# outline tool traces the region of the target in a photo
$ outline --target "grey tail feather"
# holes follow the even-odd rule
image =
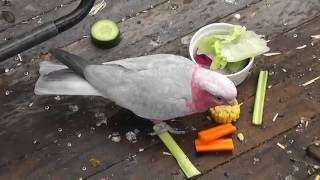
[[[93,64],[79,56],[75,55],[61,49],[55,48],[51,49],[48,51],[58,60],[67,66],[78,75],[84,78],[84,71],[85,67],[91,64]]]
[[[40,67],[39,71],[40,75],[46,75],[54,71],[56,71],[64,69],[68,69],[68,67],[64,65],[60,64],[56,64],[52,62],[47,61],[44,61],[40,62]]]
[[[84,79],[75,74],[74,72],[63,65],[59,65],[47,62],[42,62],[40,65],[40,76],[36,83],[34,91],[36,95],[83,95],[104,96],[100,92],[93,87]]]

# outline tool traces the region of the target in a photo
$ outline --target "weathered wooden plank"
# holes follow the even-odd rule
[[[139,42],[143,44],[149,44],[151,40],[154,41],[157,36],[161,34],[166,35],[160,38],[165,43],[189,31],[198,28],[215,19],[218,19],[241,8],[243,8],[248,4],[257,2],[259,0],[251,0],[246,2],[241,1],[236,5],[231,5],[222,1],[217,2],[209,1],[189,1],[184,1],[182,0],[155,6],[164,0],[157,0],[158,3],[150,3],[149,1],[141,2],[127,7],[134,7],[144,9],[154,5],[153,11],[143,11],[135,18],[129,19],[128,23],[121,23],[124,25],[120,28],[123,32],[124,42],[125,45],[145,39],[147,43]],[[69,40],[67,44],[75,41],[81,39],[82,36],[88,34],[90,25],[91,25],[93,18],[87,17],[88,21],[85,22],[85,20],[75,27],[78,33],[74,33],[76,38],[70,38],[70,33],[63,33],[54,39],[53,43],[45,43],[30,50],[26,53],[22,53],[24,59],[29,59],[40,51],[46,51],[47,47],[58,46],[63,46],[66,44],[60,43]],[[110,4],[115,10],[109,12],[107,8],[95,17],[109,17],[120,12],[123,16],[119,18],[136,15],[136,13],[130,14],[131,10],[122,6],[115,3]],[[47,19],[51,19],[56,16],[48,15],[42,17],[43,21]],[[105,52],[94,48],[92,49],[98,52],[88,53],[91,54]],[[26,27],[22,25],[21,27],[16,27],[16,29],[27,29],[31,26]],[[188,28],[184,24],[185,18],[188,18]],[[71,7],[72,6],[65,8],[62,10],[67,12]],[[33,27],[37,23],[32,20],[31,24]],[[90,43],[89,41],[83,41],[82,45]],[[220,8],[220,11],[212,11],[216,8]],[[195,12],[192,12],[196,6],[198,7]],[[173,19],[169,23],[167,19]],[[133,54],[130,53],[125,55],[127,56]],[[193,13],[197,14],[197,16],[192,15]],[[125,38],[128,34],[130,37]],[[130,2],[126,2],[126,6]],[[180,16],[176,16],[177,13]],[[89,38],[83,38],[87,40]],[[131,37],[132,35],[136,38]],[[121,50],[122,48],[117,48]]]
[[[125,140],[124,133],[135,128],[142,130],[138,137],[138,142],[143,141],[147,136],[145,130],[140,127],[148,128],[150,122],[133,119],[131,115],[127,113],[119,113],[118,116],[108,120],[108,129],[103,124],[100,128],[95,125],[97,121],[93,116],[92,112],[82,111],[80,106],[81,113],[74,113],[67,118],[57,116],[55,119],[50,117],[50,115],[43,115],[43,118],[49,118],[52,120],[51,135],[52,137],[38,137],[44,132],[38,132],[34,129],[34,137],[37,137],[39,141],[39,145],[33,145],[32,140],[27,137],[23,139],[29,140],[29,146],[34,146],[34,152],[29,153],[17,160],[17,162],[11,160],[0,170],[1,178],[9,177],[19,179],[23,177],[31,179],[44,179],[50,177],[54,179],[63,177],[69,179],[79,178],[91,173],[93,173],[98,169],[92,168],[89,164],[89,158],[96,158],[102,161],[102,167],[108,166],[112,163],[119,161],[119,157],[125,157],[120,149],[130,149],[131,152],[138,151],[138,144],[132,144]],[[110,133],[112,133],[111,130],[120,132],[123,139],[120,143],[115,143],[107,138]],[[35,124],[42,131],[48,131],[48,123],[45,123],[45,127]],[[48,143],[48,145],[39,149],[37,147],[43,143]],[[20,161],[23,163],[18,168],[16,163]],[[58,132],[59,127],[63,128],[62,132]],[[81,133],[81,137],[77,137],[77,133]],[[51,143],[47,142],[49,138],[52,140]],[[96,130],[91,130],[93,126]],[[69,148],[68,143],[72,143]],[[86,170],[82,170],[84,166]],[[119,149],[116,151],[112,149]]]
[[[25,53],[21,53],[22,61],[13,60],[18,57],[12,58],[8,61],[1,64],[0,68],[2,72],[4,77],[0,83],[0,89],[5,91],[5,86],[12,86],[13,84],[18,83],[20,79],[24,82],[27,78],[29,83],[33,84],[38,76],[37,71],[38,68],[37,61],[30,62],[30,60],[35,54],[45,51],[49,48],[56,46],[64,46],[80,38],[81,39],[84,35],[88,35],[89,29],[90,26],[95,19],[103,18],[107,17],[115,20],[116,21],[120,21],[123,17],[127,17],[134,16],[139,13],[166,1],[163,0],[155,0],[151,1],[143,0],[139,0],[127,2],[126,0],[121,1],[113,1],[108,3],[106,8],[105,8],[99,12],[94,16],[89,16],[85,18],[82,22],[72,29],[73,33],[70,33],[70,31],[65,32],[61,34],[57,37],[50,40],[46,42],[41,45],[37,46],[24,54]],[[60,11],[42,15],[43,21],[51,20],[59,16],[66,14],[76,7],[77,3],[74,3],[69,6],[64,8],[58,10]],[[18,26],[14,29],[10,29],[9,32],[15,32],[23,30],[30,30],[38,25],[36,21],[32,21],[31,24]],[[6,69],[12,69],[11,73],[3,73]],[[44,55],[39,58],[43,60],[48,57]],[[23,74],[28,73],[28,78]],[[19,66],[23,63],[23,67]],[[22,97],[21,101],[25,101]],[[13,82],[10,78],[14,79]],[[25,66],[24,63],[28,63]],[[31,90],[29,94],[33,92]],[[23,96],[25,97],[25,93]]]
[[[5,32],[8,28],[24,23],[32,18],[39,20],[39,18],[34,18],[37,16],[50,12],[54,11],[58,8],[60,7],[67,6],[71,3],[75,2],[75,0],[64,0],[54,1],[32,0],[10,0],[6,2],[4,1],[1,2],[0,10],[4,10],[9,11],[13,13],[15,17],[15,22],[13,23],[9,23],[1,19],[0,30],[1,33]]]
[[[264,129],[256,128],[251,126],[251,110],[254,99],[250,97],[253,92],[257,75],[257,68],[250,79],[245,82],[239,89],[240,95],[240,99],[247,99],[242,108],[242,114],[241,118],[237,124],[238,129],[245,134],[247,141],[244,145],[236,142],[237,152],[232,155],[213,154],[200,156],[195,154],[192,142],[195,135],[190,135],[178,137],[178,141],[189,156],[201,170],[205,173],[216,166],[231,159],[272,138],[278,134],[287,130],[298,124],[300,116],[310,117],[318,112],[320,95],[315,95],[320,84],[313,85],[316,86],[307,91],[297,86],[317,76],[320,67],[318,61],[313,58],[312,55],[320,56],[317,51],[319,44],[314,42],[314,47],[310,47],[301,52],[297,50],[291,50],[285,51],[283,55],[276,57],[270,57],[262,61],[268,64],[278,63],[275,68],[269,67],[268,69],[277,72],[270,79],[269,83],[274,84],[272,88],[267,91]],[[177,167],[176,162],[172,159],[158,159],[154,160],[154,157],[161,156],[161,152],[165,150],[162,145],[157,145],[147,150],[149,151],[137,156],[135,162],[139,163],[123,162],[94,177],[93,179],[112,175],[116,178],[123,177],[122,173],[125,173],[125,177],[132,179],[142,179],[146,176],[142,173],[146,163],[153,167],[159,167],[148,170],[148,178],[170,179],[173,176],[184,177]],[[289,45],[294,48],[301,43],[305,43],[305,40],[310,40],[310,35],[319,31],[316,24],[320,23],[317,18],[306,25],[289,33],[282,37],[275,39],[273,43],[280,47],[285,45],[289,42],[293,44]],[[204,128],[210,126],[208,122],[204,122],[200,119],[192,118],[189,123],[198,128]],[[284,117],[278,119],[277,123],[272,123],[272,118],[277,112]],[[298,39],[289,39],[296,33],[300,34],[305,33]],[[258,69],[269,66],[259,63]],[[312,100],[308,99],[309,93],[313,94]],[[283,72],[281,68],[286,68],[287,72]],[[304,73],[303,78],[298,75]],[[313,71],[307,71],[311,67]],[[253,88],[247,89],[248,85]],[[246,92],[248,89],[251,93]]]
[[[97,49],[93,46],[87,47],[91,39],[85,38],[75,43],[70,45],[67,49],[73,52],[76,52],[88,58],[93,58],[91,54],[95,54],[94,58],[97,58],[106,61],[114,60],[127,57],[138,56],[145,54],[152,50],[156,49],[160,46],[165,44],[197,29],[200,27],[212,22],[216,21],[240,9],[244,8],[250,4],[253,4],[259,2],[259,0],[239,1],[237,5],[230,4],[223,1],[212,1],[208,0],[202,1],[196,0],[190,1],[178,0],[174,2],[155,7],[152,11],[149,11],[119,24],[120,28],[122,31],[122,42],[116,47],[107,51]],[[86,47],[85,51],[82,47]],[[219,11],[214,10],[219,8]],[[145,51],[141,51],[142,48]]]
[[[65,32],[61,33],[57,36],[49,40],[22,53],[21,55],[24,61],[22,63],[28,62],[40,53],[47,52],[49,48],[56,47],[62,47],[77,41],[84,38],[88,36],[90,31],[90,27],[95,20],[103,18],[109,18],[117,22],[135,16],[140,13],[148,10],[158,5],[166,2],[166,0],[135,0],[133,1],[121,0],[119,1],[107,1],[107,6],[103,9],[99,11],[96,15],[92,16],[88,16],[84,18],[81,22],[73,27],[69,30]],[[39,26],[39,18],[41,18],[41,23],[50,21],[67,14],[77,7],[78,2],[74,2],[69,5],[42,15],[34,19],[30,19],[27,24],[21,23],[8,29],[4,32],[0,34],[0,42],[5,38],[9,38],[22,33],[30,31],[35,27]],[[6,68],[10,68],[15,67],[14,58],[10,58],[5,62],[0,64]],[[97,4],[102,1],[96,1]]]
[[[7,102],[1,104],[1,122],[2,126],[1,131],[2,138],[7,144],[8,148],[18,150],[13,153],[7,149],[3,149],[4,154],[1,159],[1,164],[11,159],[15,159],[26,154],[33,152],[35,147],[32,143],[33,138],[38,138],[44,136],[37,148],[45,147],[57,138],[56,136],[48,136],[57,130],[52,129],[53,124],[43,123],[43,119],[57,119],[55,118],[48,118],[48,112],[43,110],[46,105],[51,105],[49,116],[53,114],[57,114],[61,121],[51,121],[56,126],[64,127],[69,126],[64,123],[67,119],[68,104],[72,103],[76,100],[78,105],[85,99],[86,102],[84,108],[93,111],[103,111],[107,116],[110,110],[101,109],[108,105],[109,108],[113,106],[108,102],[99,100],[90,101],[91,98],[73,98],[66,97],[64,103],[54,101],[52,97],[39,99],[33,95],[33,87],[28,85],[29,83],[34,84],[37,77],[38,59],[35,59],[27,65],[20,67],[21,72],[13,70],[8,73],[3,73],[0,82],[1,98],[1,102]],[[89,17],[77,27],[73,29],[75,33],[73,33],[72,38],[67,38],[59,35],[60,39],[51,41],[51,44],[59,43],[62,46],[71,42],[76,38],[87,32],[92,21],[99,18],[106,17],[119,21],[124,17],[133,16],[142,11],[165,1],[161,0],[146,1],[140,0],[138,1],[113,1],[108,3],[108,6],[93,17]],[[52,12],[41,16],[43,23],[47,21],[67,13],[76,7],[77,3],[74,3],[63,9],[59,9],[59,12]],[[34,24],[21,24],[9,30],[11,31],[28,30],[38,25],[36,20],[31,22]],[[43,60],[48,58],[47,54],[42,54],[39,59]],[[37,124],[41,124],[42,131],[37,132]],[[84,130],[89,127],[78,125],[79,130]],[[24,137],[26,139],[18,142],[14,138]],[[6,90],[12,91],[9,96],[4,96]],[[23,61],[28,61],[27,57],[22,55]],[[67,113],[66,115],[59,116],[61,111]],[[11,134],[17,134],[9,139],[7,137]],[[1,72],[5,71],[6,66],[3,66]],[[13,61],[14,66],[20,62]],[[28,107],[30,103],[34,103],[32,107]],[[93,113],[89,111],[92,120]],[[82,29],[86,26],[86,32]],[[63,106],[63,110],[58,108]],[[64,41],[64,38],[69,40]],[[90,102],[91,105],[86,104]],[[53,45],[47,46],[52,47]],[[53,113],[51,110],[53,108]]]
[[[92,154],[94,154],[100,150],[99,148],[95,148],[94,150],[90,151],[88,149],[87,155]],[[26,87],[26,92],[29,92],[31,96],[32,92],[30,91],[30,87],[28,87],[28,83],[27,83],[20,87]],[[76,163],[71,161],[68,162],[69,159],[66,159],[65,162],[67,167],[71,165],[69,164]],[[126,157],[129,152],[133,152],[131,151],[125,151],[121,157],[123,158]],[[34,154],[34,155],[28,158],[23,162],[28,162],[28,160],[38,157]],[[31,84],[35,83],[33,82],[36,77],[36,75],[33,75],[35,76],[31,78],[30,84]],[[94,142],[91,144],[96,145],[101,144],[102,140],[98,142]],[[106,163],[107,162],[111,162],[107,160],[109,159],[111,155],[104,159]],[[170,165],[176,165],[174,161],[173,160],[169,160],[173,162],[171,163],[168,164]],[[14,86],[14,85],[17,82],[13,83],[12,82],[12,86],[9,87],[19,87],[18,85]],[[12,78],[6,78],[6,84],[8,83],[10,79],[14,79]],[[64,153],[62,151],[61,154],[59,154],[54,158],[58,157]],[[45,171],[43,171],[42,174],[43,174],[46,172],[51,171],[49,170]],[[62,169],[58,170],[60,173],[64,169],[60,168]],[[128,55],[127,54],[123,54],[123,58],[124,57]],[[195,123],[194,119],[192,123],[189,124],[195,124]],[[23,71],[19,71],[22,73],[19,75],[23,75]],[[205,125],[201,125],[203,126],[197,126],[200,127],[205,127]],[[183,123],[181,124],[185,125],[188,123]],[[299,22],[302,22],[306,19],[304,19]],[[46,100],[41,99],[45,102],[48,100]],[[105,146],[104,148],[100,148],[103,149],[107,149]],[[50,150],[43,150],[48,152]],[[84,152],[80,150],[78,153],[82,152]],[[107,55],[103,53],[104,57],[105,56]],[[154,151],[154,149],[150,149],[153,151]],[[134,51],[130,52],[133,53],[134,53]],[[122,55],[119,55],[119,57],[122,56]],[[118,53],[120,52],[117,52],[114,54]],[[20,94],[19,92],[16,94]],[[151,157],[153,156],[149,156],[147,157]],[[167,162],[163,162],[164,164]],[[18,164],[12,163],[16,165]],[[21,77],[17,79],[19,79],[22,77],[20,76]],[[23,116],[23,113],[22,115],[19,116]],[[148,144],[150,141],[149,139]],[[45,164],[44,162],[41,163]],[[94,57],[94,56],[95,55],[91,56]],[[161,144],[160,147],[162,147]],[[118,155],[119,157],[121,156],[119,155]],[[159,169],[161,167],[160,165]],[[129,168],[128,168],[129,170],[131,169]],[[57,113],[52,113],[55,114]],[[51,172],[53,171],[52,169]],[[302,17],[304,17],[303,15]],[[129,23],[128,25],[130,25]],[[129,45],[128,47],[130,47]],[[71,46],[70,48],[72,48]],[[21,94],[20,96],[22,96]],[[192,119],[191,117],[190,119]],[[208,125],[207,123],[206,125]],[[143,127],[145,127],[144,125]],[[88,140],[90,140],[89,138]],[[21,163],[20,161],[19,163]],[[61,165],[60,163],[59,165]],[[14,166],[13,164],[12,166]],[[40,172],[39,174],[41,174]],[[73,175],[75,175],[74,173]],[[178,37],[178,34],[177,35]],[[30,96],[29,97],[30,99]],[[160,152],[161,154],[161,151]],[[44,160],[45,162],[45,159]]]
[[[11,89],[20,88],[18,87],[13,87],[14,84],[18,82],[17,81],[11,82],[11,78],[14,79],[20,79],[22,78],[25,71],[28,71],[29,75],[28,77],[29,79],[27,82],[31,83],[33,85],[35,80],[37,76],[37,66],[32,65],[35,64],[36,64],[37,61],[33,62],[31,62],[30,69],[26,68],[23,69],[23,72],[14,72],[7,74],[4,75],[5,77],[3,81],[3,84],[9,84],[10,81],[10,83],[9,87],[6,87],[2,88],[4,92],[6,89],[6,88],[10,90],[11,87]],[[16,96],[19,94],[23,97],[16,98],[18,100],[11,104],[11,108],[14,109],[16,104],[20,104],[17,101],[23,102],[27,101],[28,98],[29,100],[32,96],[32,90],[27,92],[19,93],[20,92],[15,90],[14,89],[14,93],[11,94]],[[165,8],[163,11],[172,11],[166,6],[170,6],[170,4],[166,4],[160,7]],[[226,8],[231,5],[226,4],[223,4],[223,7]],[[182,12],[186,13],[190,11],[185,10]],[[185,3],[181,1],[180,3],[182,4]],[[10,107],[7,107],[8,111],[10,108]],[[243,3],[241,7],[245,5]],[[192,6],[190,5],[187,7],[191,7]],[[3,106],[8,106],[4,104]],[[192,4],[193,7],[195,5],[193,4]],[[24,86],[27,87],[29,86]]]
[[[83,53],[78,49],[81,49],[89,43],[88,39],[84,39],[68,47],[68,49],[90,58],[90,54],[95,54],[106,60],[132,56],[133,53],[136,56],[142,55],[152,50],[156,50],[160,46],[165,44],[193,31],[206,24],[218,21],[224,22],[228,22],[233,16],[224,17],[229,13],[232,14],[238,9],[246,6],[240,3],[236,6],[219,1],[215,3],[200,1],[202,2],[192,1],[192,3],[182,6],[176,10],[168,13],[164,16],[165,12],[161,6],[143,15],[127,21],[121,24],[120,27],[124,30],[123,37],[124,41],[117,47],[107,52],[89,48],[85,49]],[[270,6],[266,6],[266,2],[262,2],[254,5],[249,6],[250,11],[246,11],[248,15],[250,13],[256,13],[253,17],[247,16],[245,12],[243,18],[240,23],[244,25],[250,25],[251,28],[259,33],[274,32],[275,33],[294,27],[295,23],[310,19],[319,13],[320,2],[316,1],[308,1],[303,4],[299,1],[271,1]],[[198,6],[197,10],[192,12],[186,11],[187,8]],[[287,19],[285,27],[279,18],[279,17]],[[219,9],[220,11],[212,13],[212,9]],[[141,20],[141,24],[135,24],[136,20]],[[188,24],[184,23],[183,19],[187,19],[189,23]],[[279,9],[288,9],[284,11],[276,11]],[[258,1],[253,1],[245,3],[255,3]],[[305,7],[297,9],[296,6]],[[280,14],[275,15],[274,11]],[[269,27],[279,27],[274,29]],[[231,21],[238,24],[239,22]],[[139,51],[144,48],[143,52]],[[259,15],[263,13],[263,17]],[[155,19],[160,19],[157,21],[153,20]],[[170,22],[166,20],[170,18]],[[219,12],[225,12],[222,14]],[[264,30],[263,32],[259,31]]]
[[[310,8],[312,5],[312,9],[314,7],[313,4],[310,4]],[[89,54],[91,53],[87,53],[85,54]],[[93,53],[91,54],[95,54],[97,53]],[[14,79],[18,79],[20,78],[16,78]],[[302,16],[303,18],[305,17],[303,16]],[[85,49],[84,47],[83,49]],[[260,12],[259,11],[259,13],[260,13]],[[301,15],[301,12],[300,13]],[[21,74],[22,74],[22,73],[21,72]]]
[[[266,106],[264,129],[252,127],[250,122],[251,116],[250,111],[253,100],[251,100],[242,108],[242,116],[236,126],[238,127],[239,131],[244,133],[246,138],[246,144],[240,144],[235,139],[236,147],[236,152],[233,154],[209,154],[200,156],[195,153],[193,145],[194,135],[187,135],[183,137],[177,137],[177,141],[182,147],[198,168],[205,174],[211,169],[241,154],[246,152],[252,148],[256,147],[266,141],[272,138],[278,134],[297,125],[299,121],[300,116],[312,116],[318,113],[319,103],[311,103],[304,97],[308,94],[300,91],[293,93],[287,91],[280,94],[277,92],[267,92],[271,96],[278,96],[292,99],[290,101],[283,103],[267,101]],[[173,159],[162,158],[162,151],[166,151],[162,145],[156,145],[147,150],[145,154],[137,155],[134,162],[137,163],[125,162],[117,164],[104,172],[93,177],[93,179],[101,178],[106,176],[110,177],[111,175],[115,178],[125,177],[129,179],[141,179],[148,178],[152,179],[156,178],[161,179],[169,179],[176,176],[181,178],[185,176],[183,175]],[[203,123],[199,118],[197,123],[195,119],[192,119],[194,124],[199,124],[195,127],[201,128],[210,127],[209,123]],[[283,117],[278,119],[278,123],[272,123],[271,120],[276,112],[280,112]],[[146,164],[151,164],[147,166],[156,167],[158,168],[155,168],[148,169],[148,176],[145,175],[144,170],[146,168]],[[285,88],[285,86],[281,86],[273,90],[278,91]],[[292,89],[296,86],[289,86],[288,89]],[[298,103],[301,106],[297,106]],[[127,167],[124,170],[123,167]]]
[[[308,169],[312,174],[312,164],[317,165],[318,163],[313,159],[308,157],[303,149],[305,147],[312,143],[316,138],[319,138],[320,117],[318,116],[309,122],[307,127],[305,127],[305,123],[302,124],[302,128],[295,127],[287,133],[283,134],[269,142],[245,154],[234,160],[230,161],[226,164],[219,167],[199,179],[239,179],[287,179],[291,177],[294,179],[314,179],[314,177],[308,174]],[[278,148],[277,143],[284,145],[285,149]],[[297,132],[297,130],[303,130],[303,132]]]

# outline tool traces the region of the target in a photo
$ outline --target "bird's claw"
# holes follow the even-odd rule
[[[186,131],[175,129],[177,128],[172,128],[171,126],[164,122],[160,122],[155,124],[157,125],[161,128],[158,129],[160,129],[159,131],[150,133],[151,136],[157,135],[167,131],[171,133],[172,134],[177,134],[181,135],[182,134],[186,134]]]

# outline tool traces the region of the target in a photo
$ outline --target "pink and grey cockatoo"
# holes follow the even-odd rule
[[[141,117],[152,120],[160,121],[172,119],[196,113],[203,112],[216,105],[229,104],[236,102],[237,91],[235,85],[226,77],[220,74],[201,67],[197,65],[188,59],[181,56],[166,54],[151,55],[125,59],[98,64],[94,64],[80,57],[60,49],[52,49],[50,53],[67,66],[44,62],[40,63],[40,76],[35,87],[35,94],[42,95],[90,95],[101,96],[114,102],[118,105],[132,111],[132,112]]]

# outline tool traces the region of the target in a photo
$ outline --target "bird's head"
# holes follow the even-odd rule
[[[195,92],[198,97],[198,99],[204,101],[203,107],[204,106],[208,106],[210,107],[220,105],[232,105],[236,104],[237,90],[233,82],[225,76],[219,73],[206,69],[199,67],[198,66],[194,75],[194,82],[196,82],[197,86],[200,90],[196,92]]]

